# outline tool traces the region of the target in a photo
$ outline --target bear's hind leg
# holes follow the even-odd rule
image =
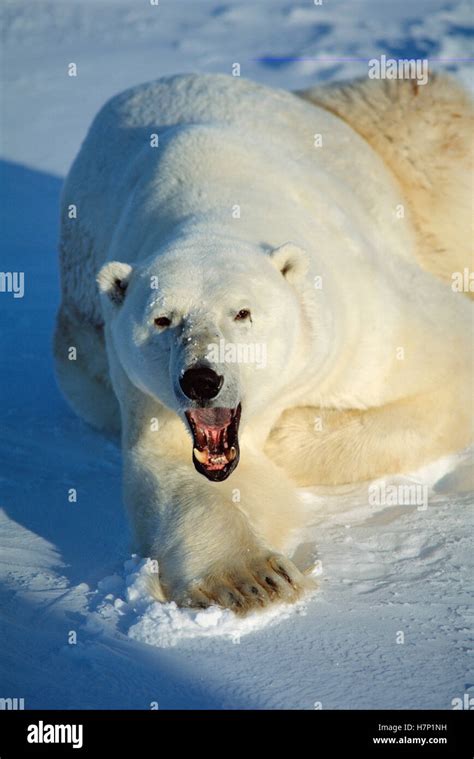
[[[420,266],[451,286],[454,274],[460,275],[473,270],[472,231],[472,173],[474,157],[474,144],[472,137],[474,110],[471,97],[455,79],[445,75],[431,74],[426,84],[419,86],[411,79],[379,80],[365,78],[346,83],[317,86],[297,93],[303,98],[332,112],[344,120],[366,140],[382,158],[397,180],[406,198],[417,238],[416,257]],[[465,294],[474,299],[474,293],[465,288]]]

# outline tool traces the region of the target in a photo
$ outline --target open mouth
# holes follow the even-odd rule
[[[238,429],[241,415],[241,403],[235,409],[225,408],[200,408],[187,410],[185,414],[193,436],[193,462],[197,471],[213,481],[224,481],[236,467],[239,461]]]

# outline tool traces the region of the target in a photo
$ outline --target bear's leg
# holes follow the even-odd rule
[[[115,436],[120,432],[120,413],[118,403],[109,379],[109,373],[102,328],[88,323],[74,316],[70,310],[63,303],[58,311],[54,340],[54,352],[56,377],[61,391],[75,412],[94,427]]]
[[[310,407],[294,407],[284,412],[270,434],[264,452],[300,486],[345,484],[366,481],[391,473],[408,473],[444,455],[460,450],[470,444],[472,433],[472,402],[467,391],[469,386],[453,383],[453,385],[428,394],[365,410],[341,410]]]
[[[291,528],[303,521],[302,509],[293,487],[279,470],[261,452],[257,459],[243,451],[239,466],[227,481],[215,484],[197,473],[192,463],[192,443],[183,423],[176,415],[140,393],[122,376],[120,391],[123,426],[125,500],[135,532],[136,546],[141,554],[158,560],[159,579],[150,589],[156,597],[191,606],[207,606],[215,603],[241,613],[279,600],[294,601],[311,583],[283,553]]]

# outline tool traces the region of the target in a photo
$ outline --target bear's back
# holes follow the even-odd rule
[[[226,197],[225,181],[231,182],[231,172],[243,177],[240,194],[227,187],[227,196],[245,198],[268,229],[268,220],[282,215],[296,219],[301,214],[334,229],[333,234],[346,225],[348,239],[358,238],[365,249],[364,238],[382,241],[384,249],[403,250],[408,257],[411,245],[407,228],[396,224],[393,210],[401,201],[398,190],[381,159],[364,140],[341,119],[289,92],[271,88],[233,76],[184,74],[161,79],[129,89],[108,101],[95,118],[65,183],[62,199],[62,240],[73,234],[80,239],[80,246],[73,241],[69,256],[77,259],[77,268],[89,258],[91,272],[96,272],[111,253],[134,257],[129,245],[117,245],[118,230],[146,228],[149,218],[156,225],[158,197],[147,197],[148,187],[158,188],[163,177],[170,187],[180,167],[169,165],[165,177],[161,174],[164,152],[180,144],[188,149],[196,168],[194,173],[196,206],[199,200],[199,184],[206,181],[215,188],[216,196]],[[246,160],[232,160],[231,147],[227,156],[225,149],[226,133],[236,155],[248,146]],[[67,216],[67,207],[73,203],[78,207],[78,217],[73,230]],[[195,141],[207,146],[207,152],[192,152]],[[216,160],[207,160],[212,154],[212,134],[216,136]],[[322,236],[309,223],[309,238]],[[171,224],[175,209],[169,206],[167,218]],[[176,193],[177,203],[187,204],[181,193]],[[187,176],[185,162],[181,160],[183,176]],[[150,209],[148,218],[142,213],[145,206]],[[322,136],[320,145],[314,136]],[[158,150],[152,147],[157,138]]]

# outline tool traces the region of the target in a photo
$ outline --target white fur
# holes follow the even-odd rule
[[[471,303],[418,265],[417,203],[400,220],[396,208],[409,204],[402,184],[352,122],[349,107],[342,118],[291,93],[269,89],[237,78],[189,75],[164,79],[129,90],[110,101],[97,116],[67,180],[63,193],[61,247],[63,300],[55,339],[59,382],[75,409],[98,428],[122,427],[126,498],[140,551],[158,558],[164,595],[183,603],[220,603],[240,611],[282,597],[295,598],[307,581],[282,554],[302,516],[295,490],[295,484],[349,482],[412,468],[468,443],[471,436]],[[179,374],[218,340],[266,344],[267,365],[224,366],[223,406],[242,400],[241,462],[227,481],[213,484],[196,472],[191,461],[191,441],[184,422],[185,400],[179,392]],[[77,363],[67,362],[64,354],[70,344],[81,346]],[[171,328],[157,330],[153,319],[164,314],[173,319]],[[243,308],[251,309],[252,322],[234,322],[233,315]],[[76,204],[79,218],[70,221],[66,209]],[[159,148],[149,145],[154,133],[159,136]],[[101,302],[94,285],[97,276],[102,294]],[[315,147],[315,135],[322,135],[322,147]]]

